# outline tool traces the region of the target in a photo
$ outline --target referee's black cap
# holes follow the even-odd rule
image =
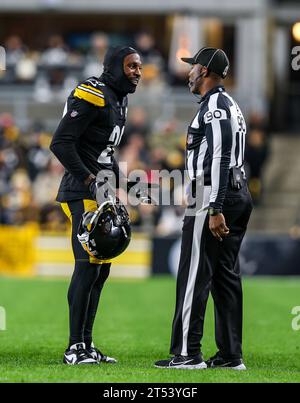
[[[226,77],[229,67],[229,62],[228,58],[226,54],[223,50],[218,48],[204,47],[198,51],[194,57],[188,58],[181,58],[182,61],[191,64],[200,64],[205,67],[206,67],[211,71],[215,73],[224,79]]]

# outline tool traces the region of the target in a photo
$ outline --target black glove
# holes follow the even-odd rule
[[[89,185],[88,187],[90,192],[93,199],[96,200],[99,205],[105,201],[109,200],[109,196],[110,196],[115,199],[115,193],[114,189],[110,185],[108,181],[106,180],[103,182],[98,182],[95,178]],[[99,191],[102,186],[104,186],[105,184],[105,188],[104,188],[100,191]]]
[[[139,191],[146,191],[150,189],[158,188],[159,186],[159,185],[151,183],[145,182],[141,182],[140,180],[134,181],[130,181],[128,179],[126,183],[127,187],[127,192],[129,192],[132,187],[138,184],[140,185],[138,187]]]
[[[96,200],[97,188],[97,183],[95,178],[93,181],[92,180],[88,186],[90,193],[93,199]]]
[[[136,185],[138,185],[136,191],[136,197],[141,200],[142,204],[157,204],[157,202],[152,198],[151,198],[149,190],[155,188],[156,188],[160,187],[156,184],[148,183],[138,180],[136,181],[127,181],[127,192],[128,192]]]

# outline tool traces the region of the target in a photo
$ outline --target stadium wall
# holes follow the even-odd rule
[[[74,262],[69,235],[64,233],[60,234],[47,233],[39,231],[38,226],[33,223],[21,227],[9,226],[0,226],[0,274],[12,276],[71,276],[74,266]],[[145,234],[134,233],[131,242],[125,253],[114,259],[113,269],[111,271],[111,276],[121,278],[143,278],[149,276],[151,264],[151,243],[149,237]]]
[[[242,274],[247,275],[300,275],[300,239],[293,239],[288,235],[260,235],[251,233],[244,238],[240,253],[240,266]],[[168,237],[158,237],[154,238],[152,248],[153,252],[152,269],[152,275],[170,274],[176,275],[179,260],[181,239],[177,236],[170,236]]]
[[[170,0],[163,2],[160,0],[153,0],[150,2],[142,2],[138,0],[113,0],[87,0],[83,1],[77,0],[1,0],[0,9],[4,11],[13,11],[34,12],[50,11],[61,12],[65,11],[72,12],[92,11],[111,12],[118,12],[120,9],[123,12],[143,12],[141,13],[153,12],[162,13],[195,11],[215,14],[216,10],[225,14],[239,13],[237,14],[258,12],[265,9],[271,0],[253,0],[249,2],[237,0],[212,0],[209,2],[202,0]]]
[[[0,226],[0,274],[15,276],[53,276],[58,277],[71,275],[73,270],[73,257],[70,245],[69,235],[40,232],[36,224],[31,223],[22,227]],[[111,273],[111,277],[126,278],[143,278],[153,275],[169,274],[176,275],[179,260],[181,241],[180,236],[155,237],[151,238],[148,234],[134,233],[133,238],[127,250],[120,256],[114,260]],[[287,235],[270,235],[251,233],[244,239],[240,254],[240,263],[242,274],[249,275],[300,275],[300,239],[294,239]],[[12,238],[15,242],[9,242]]]

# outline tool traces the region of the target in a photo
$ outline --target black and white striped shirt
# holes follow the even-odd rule
[[[209,206],[221,210],[228,184],[229,174],[229,169],[233,167],[241,167],[243,172],[246,126],[244,118],[239,107],[233,98],[228,95],[223,86],[216,86],[204,95],[201,101],[199,110],[188,128],[186,147],[186,166],[190,180],[194,180],[203,176],[205,186],[211,186],[211,190]]]

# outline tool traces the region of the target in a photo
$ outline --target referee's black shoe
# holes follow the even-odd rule
[[[177,355],[171,358],[166,360],[162,360],[155,362],[155,367],[158,368],[179,369],[205,369],[208,367],[203,359],[201,354],[196,355],[192,356],[187,356]]]
[[[224,369],[241,370],[245,370],[247,369],[245,365],[244,364],[242,359],[226,359],[221,356],[219,352],[218,351],[215,355],[206,361],[207,367],[207,368],[218,369],[216,368]]]

